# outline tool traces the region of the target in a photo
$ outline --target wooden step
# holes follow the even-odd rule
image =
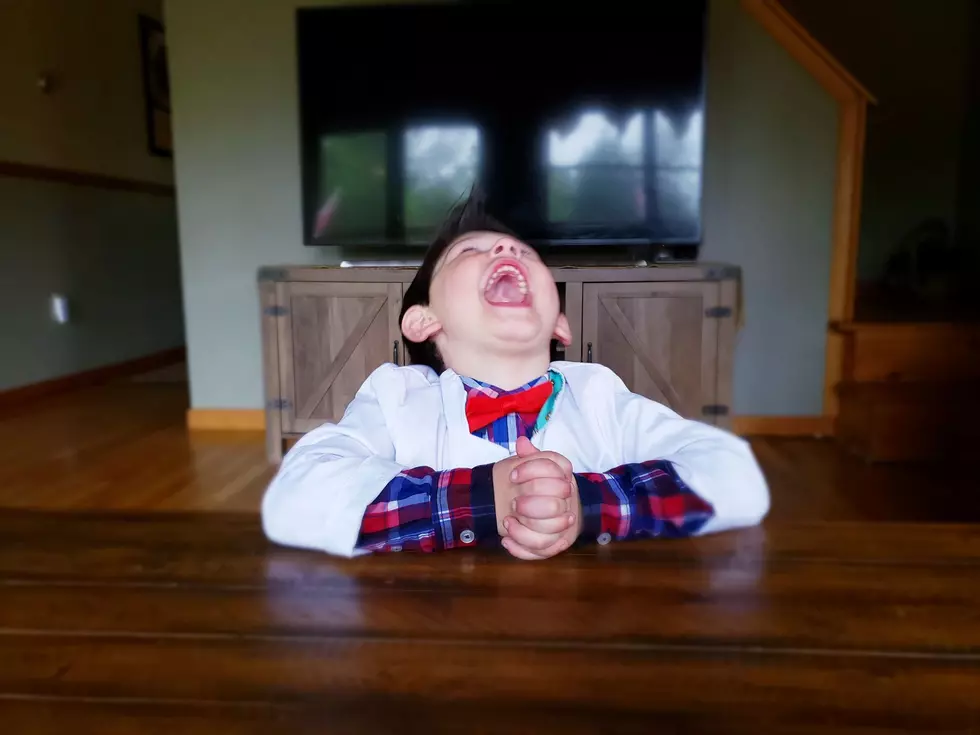
[[[942,382],[980,380],[980,324],[942,322],[928,323],[856,323],[833,325],[833,330],[844,336],[844,355],[843,378],[845,382],[871,383],[880,381],[919,382]]]
[[[871,382],[846,382],[837,387],[840,403],[836,436],[842,448],[868,461],[879,462],[910,461],[953,461],[965,458],[980,446],[980,430],[977,419],[980,414],[980,381],[930,382],[875,381]]]

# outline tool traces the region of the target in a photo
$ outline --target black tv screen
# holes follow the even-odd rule
[[[308,245],[375,246],[425,244],[450,207],[475,184],[482,189],[491,212],[534,245],[695,245],[700,241],[705,7],[703,0],[638,3],[522,3],[496,2],[331,7],[297,10],[304,233]]]

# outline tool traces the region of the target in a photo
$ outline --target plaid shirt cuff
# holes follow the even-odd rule
[[[664,460],[654,460],[646,462],[626,464],[603,473],[575,473],[583,514],[583,531],[579,540],[606,543],[612,540],[623,540],[647,537],[680,537],[694,535],[714,514],[714,507],[698,495],[681,480],[671,462]]]
[[[357,544],[358,549],[379,552],[390,552],[407,550],[428,552],[452,548],[463,548],[484,545],[496,546],[499,542],[492,479],[492,464],[477,467],[438,471],[428,467],[421,467],[405,470],[391,480],[365,511]]]

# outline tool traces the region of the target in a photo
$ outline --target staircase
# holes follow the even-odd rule
[[[843,378],[837,389],[840,403],[836,434],[838,442],[849,452],[873,462],[948,460],[964,458],[980,445],[980,325],[945,322],[927,323],[871,323],[855,322],[832,327],[844,338],[845,356]]]

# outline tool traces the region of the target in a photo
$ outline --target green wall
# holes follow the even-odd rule
[[[0,344],[0,391],[139,357],[184,343],[175,203],[173,198],[0,175]],[[174,181],[171,160],[152,156],[147,151],[137,18],[140,13],[161,16],[161,0],[5,0],[0,5],[0,161],[85,172],[165,185]],[[50,296],[56,292],[68,296],[72,309],[70,324],[56,325],[50,317]],[[45,69],[56,80],[47,95],[38,90],[36,78]]]

